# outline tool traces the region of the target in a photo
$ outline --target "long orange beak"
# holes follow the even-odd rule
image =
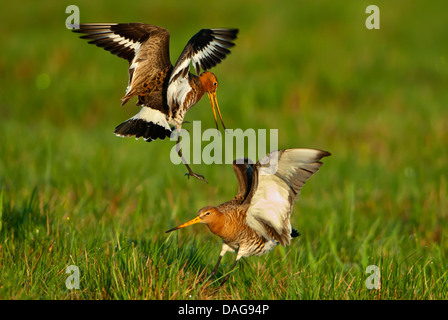
[[[218,130],[218,126],[216,113],[215,108],[217,109],[221,122],[223,126],[224,130],[226,130],[226,128],[224,124],[217,100],[217,98],[216,91],[214,92],[207,92],[210,102],[211,103],[215,121],[216,127]]]
[[[185,223],[178,226],[167,231],[166,232],[166,233],[177,230],[182,228],[187,227],[194,224],[200,223],[202,222],[199,216],[198,216],[193,219]]]

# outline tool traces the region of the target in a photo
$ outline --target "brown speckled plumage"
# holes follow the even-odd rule
[[[217,81],[215,75],[206,71],[222,61],[230,52],[229,48],[234,46],[233,41],[238,33],[238,29],[202,29],[190,39],[174,65],[170,62],[169,48],[170,34],[168,30],[158,26],[140,23],[89,23],[81,24],[75,32],[85,34],[80,37],[87,40],[91,43],[129,61],[129,67],[128,71],[129,79],[126,93],[121,99],[124,106],[131,98],[138,97],[137,105],[142,107],[138,114],[117,126],[114,132],[117,136],[142,138],[148,142],[170,136],[174,127],[179,132],[183,123],[186,112],[201,99],[206,92],[209,96],[217,127],[216,108],[223,123],[216,97]],[[191,175],[205,181],[203,176],[195,174],[184,160],[179,149],[178,152]],[[189,72],[191,63],[195,69],[196,75]],[[210,81],[216,85],[210,86]]]
[[[330,153],[314,149],[289,149],[272,152],[259,161],[255,165],[246,158],[240,165],[234,160],[233,167],[238,183],[238,191],[235,197],[231,200],[215,207],[209,206],[200,209],[197,217],[167,232],[179,229],[197,223],[205,223],[212,232],[222,238],[223,244],[221,253],[213,273],[216,273],[222,257],[227,251],[234,251],[238,253],[232,268],[242,256],[261,255],[271,250],[278,244],[285,246],[290,244],[291,238],[298,236],[299,232],[291,227],[290,220],[293,204],[306,180],[312,176],[320,167],[322,158],[330,155]]]

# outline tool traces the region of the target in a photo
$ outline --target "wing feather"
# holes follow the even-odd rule
[[[243,204],[248,206],[247,212],[246,223],[261,236],[270,239],[266,226],[273,229],[278,236],[277,240],[283,245],[289,244],[292,230],[290,223],[290,217],[294,202],[300,193],[301,189],[307,180],[315,173],[316,173],[322,164],[319,160],[331,154],[329,152],[313,149],[290,149],[272,152],[258,161],[254,168],[253,181],[250,193]]]
[[[129,79],[127,92],[126,96],[122,98],[124,104],[132,97],[137,94],[141,87],[146,81],[150,81],[162,71],[171,66],[169,55],[169,42],[170,34],[166,29],[153,25],[138,23],[88,23],[86,24],[80,24],[80,28],[72,31],[84,34],[81,38],[88,40],[90,44],[93,44],[104,49],[117,56],[126,59],[129,63]]]
[[[166,29],[151,25],[140,23],[88,23],[84,24],[80,24],[79,29],[72,30],[75,32],[85,34],[80,38],[89,40],[89,43],[101,47],[110,52],[118,56],[127,60],[131,63],[142,44],[150,38],[151,34],[158,33],[167,33]]]
[[[219,64],[230,52],[229,48],[234,46],[233,40],[237,38],[238,29],[230,29],[221,28],[217,29],[202,29],[191,38],[185,47],[173,69],[171,75],[170,82],[176,81],[177,77],[184,77],[188,74],[191,62],[198,76],[200,73],[200,69],[205,71]]]
[[[254,164],[250,159],[246,158],[242,158],[233,161],[233,167],[238,183],[238,191],[236,195],[233,200],[237,200],[237,203],[242,203],[246,198],[250,191],[252,183],[253,172],[253,168]]]
[[[183,106],[187,94],[191,89],[189,79],[190,64],[193,64],[196,73],[199,77],[201,67],[205,71],[215,66],[223,60],[231,51],[227,49],[235,45],[232,41],[235,39],[239,29],[202,29],[191,38],[185,47],[172,70],[171,73],[167,91],[167,103],[170,109],[176,109],[176,106]]]

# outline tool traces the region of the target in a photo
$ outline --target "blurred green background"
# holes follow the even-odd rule
[[[447,229],[448,63],[447,1],[210,1],[163,1],[28,1],[1,5],[0,24],[2,39],[0,66],[0,185],[2,194],[0,242],[1,298],[146,298],[163,299],[186,298],[266,298],[270,299],[331,298],[447,298]],[[164,231],[194,216],[199,208],[230,200],[236,192],[236,180],[230,165],[193,165],[193,171],[205,175],[210,184],[184,177],[184,165],[173,166],[169,157],[174,141],[147,142],[116,138],[112,133],[115,126],[137,113],[134,101],[119,107],[127,85],[127,62],[83,41],[65,27],[67,5],[79,6],[81,22],[142,22],[163,26],[171,31],[170,53],[173,65],[189,38],[202,28],[223,27],[241,29],[231,54],[213,70],[219,80],[218,99],[227,128],[278,129],[279,148],[312,147],[332,152],[317,175],[311,178],[295,206],[292,223],[303,235],[287,249],[279,248],[262,258],[248,258],[223,291],[213,292],[213,284],[198,286],[195,281],[164,290],[160,289],[177,274],[140,279],[136,274],[148,272],[143,263],[141,270],[134,266],[138,292],[121,286],[119,278],[97,280],[99,268],[120,272],[115,257],[123,241],[130,246],[128,253],[151,258],[156,267],[174,268],[175,256],[187,250],[181,261],[195,272],[213,268],[221,243],[204,227],[186,229],[169,239]],[[83,267],[83,290],[72,293],[64,287],[64,267],[73,263]],[[202,130],[215,127],[208,100],[204,99],[186,114],[186,121],[202,120]],[[382,290],[374,292],[364,289],[365,267],[370,264],[382,265]],[[372,3],[380,7],[380,30],[367,30],[365,8]],[[154,247],[166,250],[172,259],[153,260]],[[259,286],[267,286],[275,280],[282,291],[259,291]],[[287,266],[278,272],[280,260]]]

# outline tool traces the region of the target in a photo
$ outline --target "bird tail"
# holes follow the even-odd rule
[[[297,237],[301,235],[296,229],[292,228],[290,236],[292,237],[290,238],[294,238]]]
[[[115,128],[114,134],[121,137],[130,137],[135,136],[136,139],[142,138],[146,141],[150,142],[157,139],[163,140],[167,137],[170,137],[172,130],[168,124],[166,119],[166,115],[158,110],[143,106],[138,114],[122,123]]]

